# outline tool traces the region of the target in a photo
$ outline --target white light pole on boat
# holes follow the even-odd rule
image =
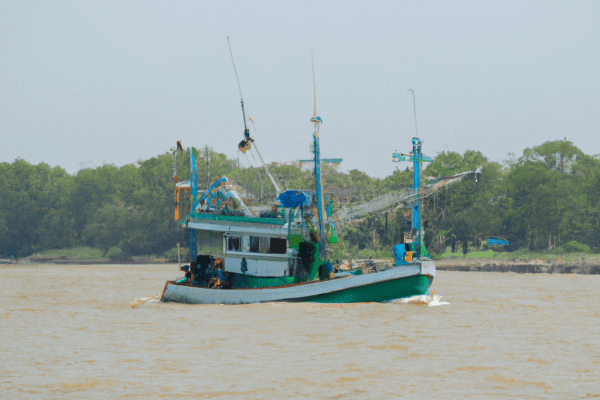
[[[415,94],[413,89],[408,89],[406,90],[412,92],[413,101],[413,105],[415,124],[416,135],[417,139],[419,137],[418,132],[417,124],[416,109],[416,103]]]

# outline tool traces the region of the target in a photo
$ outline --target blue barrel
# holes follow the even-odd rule
[[[322,265],[323,271],[326,277],[329,277],[330,275],[333,271],[333,267],[331,262],[328,262]]]
[[[394,260],[394,264],[395,266],[407,264],[405,260],[406,249],[405,248],[405,244],[398,244],[393,246]]]

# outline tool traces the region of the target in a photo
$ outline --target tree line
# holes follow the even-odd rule
[[[509,251],[524,247],[536,251],[561,249],[587,251],[600,251],[600,160],[598,156],[586,155],[568,140],[547,142],[524,150],[520,158],[511,153],[502,164],[490,161],[478,151],[469,150],[464,153],[442,152],[423,169],[425,181],[483,167],[483,177],[477,185],[471,178],[446,186],[423,200],[423,209],[426,244],[431,253],[442,253],[449,247],[456,251],[480,248],[491,235],[509,240]],[[83,169],[72,175],[59,167],[51,167],[44,163],[33,165],[21,159],[0,164],[0,257],[22,257],[44,250],[88,246],[101,249],[105,254],[117,248],[125,256],[161,254],[173,248],[177,242],[187,243],[185,232],[174,220],[174,164],[179,181],[189,179],[189,154],[179,153],[176,161],[172,151],[144,161],[119,167],[107,164],[96,168]],[[331,247],[333,257],[342,258],[362,252],[389,252],[392,245],[402,242],[402,233],[410,229],[410,208],[398,207],[374,213],[359,220],[336,228],[342,241]],[[275,198],[275,189],[263,170],[245,154],[233,159],[204,147],[195,151],[200,190],[225,175],[250,199],[251,205],[268,204]],[[326,195],[333,200],[334,208],[348,207],[412,185],[411,168],[397,169],[384,179],[373,178],[358,169],[340,173],[334,165],[324,164],[322,176]],[[292,164],[273,164],[268,167],[282,189],[314,189],[312,170]]]

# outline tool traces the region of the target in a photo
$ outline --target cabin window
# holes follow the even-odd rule
[[[259,253],[259,244],[260,238],[255,236],[250,236],[250,252]]]
[[[261,253],[268,253],[270,252],[269,239],[268,237],[259,237],[259,245],[258,252]]]
[[[241,250],[241,237],[237,236],[228,236],[227,241],[227,250],[230,252],[240,252]]]
[[[263,237],[250,236],[250,252],[268,254],[286,254],[287,248],[287,240],[283,239]]]
[[[270,238],[270,253],[277,254],[286,254],[287,250],[287,239]]]

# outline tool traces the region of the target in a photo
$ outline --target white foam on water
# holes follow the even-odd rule
[[[158,295],[153,295],[155,296],[150,296],[134,299],[136,300],[131,301],[129,305],[130,305],[131,308],[135,308],[140,305],[148,303],[159,302],[160,300]]]
[[[441,300],[442,296],[437,295],[433,294],[431,295],[418,295],[400,299],[393,301],[395,302],[407,304],[410,303],[415,303],[426,304],[430,307],[445,305],[447,305],[450,303]]]
[[[439,296],[434,294],[431,296],[431,300],[428,304],[429,307],[445,305],[448,305],[451,304],[445,301],[441,301],[442,296]]]

